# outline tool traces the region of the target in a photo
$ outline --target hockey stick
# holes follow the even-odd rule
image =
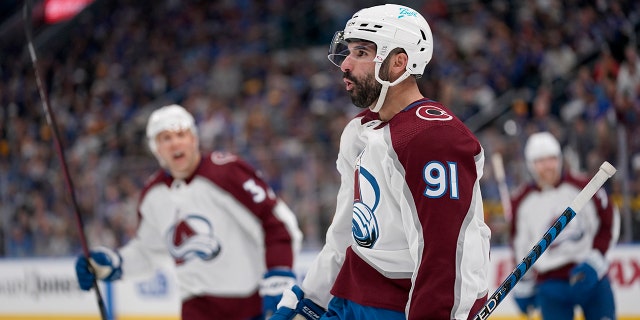
[[[503,211],[503,216],[506,223],[510,223],[512,216],[512,210],[510,196],[507,183],[506,182],[506,177],[503,159],[501,153],[496,152],[491,155],[492,165],[494,170],[494,174],[498,187],[499,195]],[[536,309],[530,305],[526,312],[526,317],[528,320],[535,319],[535,315]]]
[[[605,161],[600,167],[598,172],[594,176],[558,218],[554,224],[544,235],[540,240],[529,252],[508,276],[493,294],[489,298],[485,304],[473,318],[475,320],[483,320],[488,318],[489,316],[503,300],[510,291],[538,259],[551,244],[565,227],[588,202],[593,196],[612,175],[617,171],[610,163]]]
[[[81,244],[84,256],[89,260],[90,255],[81,217],[79,213],[78,206],[76,199],[73,185],[71,180],[57,127],[56,121],[50,105],[48,96],[44,87],[37,63],[37,57],[33,40],[31,28],[32,10],[31,0],[25,0],[23,11],[23,16],[28,48],[29,53],[34,70],[36,83],[42,102],[47,121],[53,134],[53,138],[60,164],[63,170],[63,174],[67,188],[69,192],[71,201],[74,211]],[[102,320],[108,319],[106,308],[100,291],[95,278],[93,285],[95,289],[98,304]],[[91,263],[88,267],[91,268]]]
[[[510,197],[506,180],[504,166],[502,157],[500,153],[493,153],[491,158],[494,171],[495,178],[498,185],[499,196],[500,198],[503,210],[503,214],[505,221],[509,222],[511,219],[511,206]]]

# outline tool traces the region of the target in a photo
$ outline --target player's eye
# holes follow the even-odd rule
[[[356,56],[359,57],[364,57],[368,55],[368,53],[364,50],[356,50]]]

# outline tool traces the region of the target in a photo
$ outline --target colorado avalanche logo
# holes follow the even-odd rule
[[[454,118],[444,110],[432,105],[420,106],[416,111],[416,115],[421,118],[425,120],[436,121],[448,121]]]
[[[352,232],[354,239],[359,246],[371,249],[379,238],[379,226],[375,214],[375,210],[378,205],[380,197],[380,191],[379,186],[374,176],[364,168],[358,165],[355,172],[354,187],[354,199],[352,223]]]
[[[218,256],[221,250],[221,245],[213,233],[213,228],[210,222],[201,216],[193,215],[188,215],[177,221],[176,223],[167,233],[166,239],[170,254],[173,256],[178,265],[183,263],[188,260],[195,258],[199,258],[203,260],[211,260]]]

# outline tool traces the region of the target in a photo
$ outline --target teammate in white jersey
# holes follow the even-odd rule
[[[149,274],[160,257],[170,255],[174,262],[182,300],[181,317],[186,320],[223,319],[263,319],[274,311],[283,291],[296,283],[292,267],[300,248],[302,236],[295,217],[286,204],[278,198],[256,170],[234,155],[223,153],[200,154],[195,119],[182,106],[170,105],[155,110],[150,116],[147,127],[147,136],[150,149],[162,167],[146,183],[138,205],[139,224],[135,238],[116,251],[105,248],[91,250],[91,264],[98,278],[107,281]],[[76,263],[76,271],[81,288],[89,291],[96,276],[88,268],[87,258],[79,256]]]
[[[422,95],[415,79],[422,75],[433,53],[433,40],[429,25],[419,13],[408,7],[396,5],[382,5],[360,10],[348,21],[344,30],[336,33],[330,47],[329,59],[342,70],[345,87],[354,104],[364,110],[348,123],[341,136],[340,149],[336,164],[342,180],[337,199],[337,207],[333,221],[327,232],[326,243],[310,268],[301,286],[285,292],[273,319],[282,320],[303,317],[307,319],[469,319],[482,307],[487,298],[490,230],[484,222],[482,200],[479,184],[484,162],[483,150],[477,139],[447,107]]]
[[[574,319],[574,306],[580,306],[586,320],[616,319],[614,298],[607,274],[609,264],[606,258],[607,251],[617,242],[619,231],[619,217],[616,207],[609,199],[605,190],[601,188],[591,200],[572,220],[533,266],[531,271],[525,275],[527,279],[514,286],[513,296],[521,310],[526,313],[532,308],[540,307],[543,319]],[[514,194],[512,201],[513,215],[511,229],[513,253],[516,260],[522,259],[541,238],[558,217],[588,182],[588,179],[574,176],[567,171],[562,170],[563,165],[561,147],[555,137],[548,131],[531,134],[526,143],[524,152],[527,166],[534,180]]]

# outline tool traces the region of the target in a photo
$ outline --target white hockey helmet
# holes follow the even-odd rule
[[[146,129],[146,134],[149,148],[154,155],[159,160],[160,164],[164,166],[162,161],[157,152],[156,137],[160,132],[167,130],[175,130],[173,131],[188,129],[197,137],[197,130],[194,118],[186,109],[181,106],[176,104],[167,105],[153,111],[149,117]]]
[[[404,49],[408,56],[407,71],[413,75],[422,75],[433,54],[433,36],[429,25],[420,13],[408,7],[394,4],[386,4],[363,9],[355,13],[347,23],[344,30],[336,32],[331,43],[328,57],[330,61],[339,67],[348,54],[346,46],[350,40],[363,40],[375,43],[377,47],[377,51],[374,61],[381,64],[393,49],[398,48]]]
[[[377,104],[372,110],[376,113],[381,107],[389,87],[396,85],[411,75],[418,77],[422,75],[433,54],[433,36],[429,25],[420,13],[408,7],[394,4],[385,4],[359,10],[347,22],[344,30],[336,32],[330,45],[328,59],[339,68],[349,54],[348,47],[348,42],[354,40],[362,40],[375,43],[377,52],[373,60],[376,64],[375,73],[376,80],[383,85]],[[397,48],[403,48],[408,57],[408,61],[405,74],[392,83],[380,79],[379,74],[380,66],[390,52]]]
[[[533,165],[534,161],[547,157],[551,157],[554,156],[560,158],[558,171],[562,169],[562,153],[560,145],[556,138],[550,132],[538,132],[530,135],[525,145],[524,151],[525,159],[528,168],[532,175],[537,179]]]

